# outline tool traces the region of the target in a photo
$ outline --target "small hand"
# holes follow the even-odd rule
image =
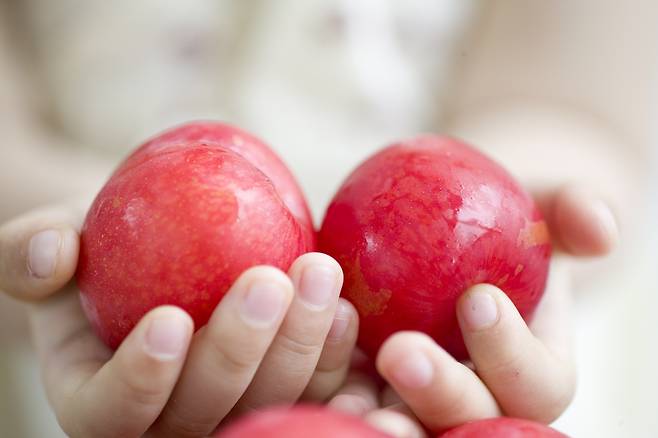
[[[241,275],[217,307],[207,325],[194,334],[191,318],[180,308],[169,306],[156,308],[144,316],[116,352],[110,351],[94,334],[80,306],[79,293],[71,280],[76,270],[82,209],[59,207],[29,214],[0,227],[0,289],[22,300],[30,301],[30,321],[48,398],[64,431],[71,436],[207,436],[224,419],[273,403],[292,403],[299,399],[322,401],[331,395],[341,384],[349,368],[349,360],[356,337],[358,320],[354,307],[338,297],[342,282],[342,273],[337,263],[326,255],[313,253],[300,256],[286,274],[272,267],[254,267]]]
[[[472,362],[467,364],[459,363],[426,335],[412,332],[397,333],[387,340],[377,354],[377,369],[390,385],[381,395],[382,407],[378,409],[372,384],[361,381],[343,390],[329,403],[341,409],[364,414],[368,421],[397,437],[425,437],[427,429],[436,432],[473,420],[502,415],[518,417],[549,423],[558,417],[570,403],[575,390],[575,377],[570,338],[570,293],[568,256],[600,256],[609,253],[617,239],[617,229],[610,210],[601,202],[574,188],[562,188],[539,198],[557,248],[565,254],[556,254],[544,297],[531,324],[527,326],[512,303],[502,291],[491,285],[477,285],[466,291],[457,304],[458,319]],[[358,412],[352,406],[367,406]]]

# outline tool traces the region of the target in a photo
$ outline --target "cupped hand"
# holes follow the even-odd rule
[[[32,333],[40,362],[47,396],[64,431],[71,436],[99,437],[106,436],[207,436],[222,422],[241,413],[273,404],[292,403],[299,399],[322,401],[336,391],[346,375],[357,332],[358,319],[354,307],[339,297],[343,274],[338,264],[325,254],[311,253],[298,257],[287,274],[271,267],[260,266],[249,269],[240,276],[216,308],[208,324],[195,333],[191,317],[175,306],[161,306],[146,314],[114,353],[108,349],[94,334],[80,306],[79,293],[73,282],[79,247],[79,232],[83,209],[62,206],[29,213],[0,227],[0,289],[19,299],[29,302]]]
[[[468,421],[503,415],[550,423],[564,411],[573,397],[576,382],[571,346],[569,259],[575,256],[602,256],[611,251],[618,238],[615,220],[607,206],[584,191],[573,187],[565,187],[540,194],[538,199],[550,228],[556,250],[545,295],[528,327],[504,292],[491,285],[476,285],[465,292],[458,302],[456,310],[461,330],[471,359],[469,363],[458,362],[426,335],[415,332],[400,332],[390,337],[380,349],[376,362],[377,369],[389,385],[378,397],[371,382],[360,378],[346,385],[329,403],[336,408],[363,415],[373,424],[397,437],[425,437],[428,431],[435,433]]]

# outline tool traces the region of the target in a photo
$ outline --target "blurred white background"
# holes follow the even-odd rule
[[[616,207],[624,238],[618,252],[607,260],[582,265],[575,283],[575,328],[580,388],[572,406],[555,425],[574,437],[658,437],[655,409],[658,404],[658,346],[653,335],[658,332],[658,292],[655,263],[658,186],[656,55],[658,51],[658,3],[648,0],[521,1],[431,0],[238,1],[87,0],[0,0],[0,133],[0,221],[43,203],[95,193],[119,158],[148,135],[176,123],[197,118],[221,119],[240,125],[266,139],[290,165],[308,196],[316,221],[344,176],[362,159],[388,142],[424,131],[443,132],[460,136],[493,155],[527,184],[549,184],[577,181],[595,188]],[[0,436],[24,437],[57,436],[58,429],[42,393],[36,360],[28,343],[20,305],[0,298]]]

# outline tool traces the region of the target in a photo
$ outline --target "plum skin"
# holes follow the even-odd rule
[[[259,438],[263,437],[280,438],[304,438],[308,437],[321,438],[385,438],[389,435],[372,427],[359,418],[323,407],[303,404],[291,408],[277,407],[253,413],[241,418],[227,427],[218,429],[213,438]],[[567,436],[547,426],[527,420],[505,417],[497,417],[466,423],[439,434],[439,438],[568,438]]]
[[[274,408],[248,415],[237,421],[225,429],[221,429],[215,438],[259,438],[263,437],[278,438],[333,438],[337,437],[346,438],[386,438],[391,436],[373,428],[357,417],[323,407],[310,405],[298,405],[291,408]]]
[[[400,330],[413,330],[427,333],[458,360],[468,356],[457,321],[455,307],[458,298],[468,287],[480,283],[491,283],[505,291],[525,319],[529,320],[543,294],[548,273],[551,248],[547,226],[533,200],[504,169],[475,149],[455,139],[426,135],[389,146],[368,159],[350,174],[329,205],[318,236],[319,250],[337,259],[344,271],[345,279],[342,294],[354,304],[360,315],[359,346],[373,359],[386,337]]]
[[[545,425],[526,420],[507,417],[498,417],[489,419],[470,422],[457,427],[446,432],[439,437],[443,438],[569,438],[560,432]]]
[[[246,131],[224,123],[209,121],[199,121],[187,123],[166,131],[150,139],[134,151],[118,168],[117,172],[124,171],[154,156],[194,143],[212,147],[226,148],[242,156],[267,176],[275,187],[278,194],[291,212],[298,220],[304,226],[309,237],[315,239],[312,218],[303,193],[293,175],[283,161],[263,141]]]
[[[204,122],[182,126],[153,139],[128,158],[115,172],[94,200],[82,227],[77,279],[83,308],[97,334],[110,347],[115,349],[145,313],[157,306],[166,304],[179,306],[190,314],[197,329],[206,324],[212,312],[230,286],[243,271],[255,265],[267,264],[286,270],[299,255],[313,250],[315,239],[304,197],[287,170],[277,168],[284,165],[260,142],[256,151],[242,131],[224,124]],[[297,206],[297,217],[284,201],[281,191],[264,172],[272,169],[276,170],[288,200]],[[257,167],[243,155],[263,154],[263,148],[275,157],[262,159]]]

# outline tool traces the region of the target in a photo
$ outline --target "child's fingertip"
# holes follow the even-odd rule
[[[617,221],[610,207],[602,200],[597,199],[592,201],[591,207],[597,219],[600,237],[600,246],[599,250],[603,255],[613,250],[619,244],[619,229]]]
[[[27,259],[28,270],[29,274],[36,278],[45,279],[52,277],[54,275],[62,243],[62,233],[56,229],[46,229],[35,233],[30,239],[28,244]]]
[[[562,245],[572,256],[600,256],[609,253],[617,244],[619,237],[619,231],[614,214],[606,202],[589,191],[579,187],[568,187],[563,189],[557,199],[554,212],[556,232]]]
[[[165,362],[178,359],[183,356],[188,346],[193,329],[193,323],[190,317],[182,310],[172,306],[164,306],[152,312],[144,338],[144,347],[147,354],[155,359]]]

